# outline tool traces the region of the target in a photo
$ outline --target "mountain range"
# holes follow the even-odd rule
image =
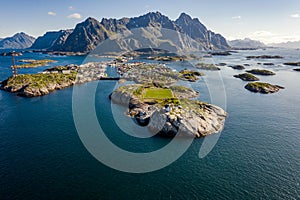
[[[101,43],[105,41],[107,50],[112,52],[124,50],[124,51],[142,48],[161,48],[170,51],[174,51],[221,50],[225,50],[230,48],[226,40],[221,34],[217,34],[209,30],[196,18],[192,18],[183,12],[175,22],[159,12],[151,12],[138,17],[115,19],[111,19],[104,18],[100,21],[90,17],[84,21],[76,25],[74,29],[54,31],[50,31],[41,36],[36,39],[22,32],[18,33],[11,37],[0,39],[0,48],[5,49],[24,49],[28,48],[36,50],[56,51],[67,52],[79,52],[86,53],[92,51]]]
[[[35,40],[35,38],[26,34],[22,32],[16,34],[11,37],[4,38],[0,39],[0,49],[23,49],[31,47]]]
[[[265,47],[267,46],[263,43],[259,41],[250,39],[251,38],[246,38],[244,39],[240,39],[228,41],[228,43],[231,47],[236,48],[258,48]]]
[[[192,19],[189,15],[182,13],[179,18],[174,21],[159,12],[151,12],[141,16],[132,18],[110,19],[103,18],[100,22],[93,18],[88,18],[84,21],[76,25],[75,29],[47,32],[42,36],[38,37],[31,47],[33,49],[41,49],[51,51],[76,52],[89,52],[93,50],[102,42],[106,40],[110,41],[109,47],[110,51],[129,50],[147,47],[156,48],[162,48],[173,51],[184,50],[220,50],[230,48],[225,38],[221,35],[208,30],[197,18]],[[116,40],[111,40],[114,36]]]
[[[300,41],[296,41],[292,42],[288,42],[278,43],[269,44],[269,46],[274,47],[289,48],[296,49],[300,49]]]

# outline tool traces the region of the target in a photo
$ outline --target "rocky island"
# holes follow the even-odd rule
[[[283,57],[278,55],[272,56],[274,55],[262,55],[260,56],[248,56],[245,58],[250,59],[282,59]]]
[[[101,79],[105,74],[106,65],[102,63],[87,63],[79,66],[71,64],[72,65],[54,67],[47,69],[40,73],[36,74],[22,74],[10,77],[1,83],[0,89],[19,95],[19,96],[30,97],[42,96],[48,94],[53,91],[58,90],[71,86],[75,84],[83,83]]]
[[[300,66],[300,62],[286,62],[288,63],[284,63],[284,65],[295,66]]]
[[[260,81],[258,80],[260,79],[255,76],[249,73],[244,73],[242,74],[234,75],[235,78],[239,78],[244,81]]]
[[[238,70],[242,70],[246,68],[242,65],[231,65],[227,67],[231,67],[233,69]]]
[[[199,78],[197,77],[202,76],[204,76],[204,74],[200,72],[191,70],[184,69],[186,70],[181,70],[179,73],[179,78],[183,80],[188,80],[186,81],[194,82],[198,80]]]
[[[127,115],[135,120],[140,124],[147,125],[148,129],[154,134],[165,137],[173,137],[178,134],[183,137],[203,137],[210,134],[216,133],[222,130],[227,114],[224,110],[216,106],[196,100],[189,99],[198,96],[197,92],[183,86],[158,86],[154,84],[135,84],[133,85],[128,85],[120,87],[112,93],[111,100],[115,103],[128,106],[128,110]]]
[[[25,59],[17,61],[20,62],[24,63],[24,64],[13,66],[16,68],[32,68],[48,65],[50,63],[56,62],[55,60],[45,59],[40,60],[28,59]]]
[[[157,55],[159,56],[150,56],[146,58],[149,60],[161,61],[170,62],[182,61],[188,58],[185,57],[183,56],[168,56],[170,55],[165,56],[161,56]]]
[[[251,70],[247,70],[246,72],[257,75],[261,75],[266,76],[276,75],[277,74],[273,72],[268,70],[262,69],[253,69]]]
[[[249,83],[244,87],[248,90],[252,92],[266,94],[278,92],[280,89],[284,89],[284,87],[277,85],[273,85],[268,83],[260,82],[251,82],[253,83]]]
[[[213,64],[199,63],[198,63],[194,66],[197,68],[202,70],[217,71],[221,70],[220,68]]]
[[[53,91],[65,88],[74,84],[76,78],[76,74],[71,74],[67,75],[61,74],[23,74],[17,76],[11,77],[4,81],[2,83],[1,89],[12,93],[15,93],[20,96],[31,97],[40,96],[48,94]]]
[[[229,52],[231,51],[225,51],[221,52],[211,52],[210,55],[215,56],[226,56],[233,55]]]

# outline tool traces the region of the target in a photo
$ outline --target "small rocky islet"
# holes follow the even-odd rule
[[[242,70],[246,68],[242,65],[230,65],[227,67],[229,67],[236,70]]]
[[[295,67],[300,66],[300,62],[286,62],[288,63],[284,63],[284,65],[293,66],[297,66]],[[300,70],[300,68],[295,68],[292,70],[299,72]]]
[[[295,66],[300,66],[300,62],[288,62],[284,63],[284,65]]]
[[[250,59],[281,59],[284,57],[277,55],[262,55],[258,56],[249,56],[245,57],[249,60]]]
[[[259,81],[259,78],[258,78],[252,74],[248,73],[241,73],[243,74],[234,75],[235,78],[239,78],[244,81]]]
[[[203,70],[213,71],[217,71],[221,70],[220,68],[213,64],[199,63],[198,63],[194,66],[198,69]]]
[[[252,83],[248,83],[245,87],[245,89],[246,89],[252,92],[257,93],[267,94],[271,93],[275,93],[279,91],[280,89],[284,89],[284,87],[277,85],[273,85],[269,83],[261,82],[250,82]]]
[[[15,68],[34,68],[42,66],[45,66],[49,64],[50,63],[56,62],[55,60],[47,59],[38,60],[32,59],[21,59],[23,60],[18,60],[18,62],[23,63],[23,64],[15,66]]]
[[[276,75],[276,73],[269,70],[261,69],[253,69],[251,70],[246,70],[246,72],[257,75],[268,76]]]

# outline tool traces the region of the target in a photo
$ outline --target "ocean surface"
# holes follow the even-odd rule
[[[266,50],[240,51],[229,56],[216,56],[199,62],[238,64],[250,64],[246,69],[261,68],[269,69],[276,72],[275,76],[268,77],[258,76],[263,81],[283,86],[286,88],[275,94],[264,95],[252,93],[243,88],[247,83],[232,76],[242,72],[225,66],[220,72],[204,71],[206,77],[188,85],[201,93],[199,99],[208,102],[221,103],[211,88],[225,94],[226,110],[228,114],[224,129],[216,145],[206,157],[199,159],[198,154],[204,139],[195,139],[187,151],[175,162],[160,170],[142,174],[134,174],[117,171],[106,166],[94,158],[86,149],[80,139],[74,123],[72,111],[72,87],[57,91],[43,97],[23,98],[0,90],[0,199],[296,199],[300,199],[300,89],[300,73],[292,70],[294,67],[281,65],[287,61],[300,61],[300,50],[268,49]],[[141,139],[124,134],[113,119],[110,102],[108,96],[116,85],[116,81],[103,81],[98,83],[95,99],[95,108],[99,122],[109,138],[116,144],[124,149],[136,152],[149,152],[160,148],[167,144],[170,140],[156,137]],[[35,58],[33,59],[49,58],[59,61],[50,65],[80,64],[85,61],[85,56],[52,56],[36,53],[26,53],[16,59]],[[0,57],[0,81],[5,79],[11,75],[11,57]],[[282,55],[285,59],[267,60],[246,60],[247,55]],[[21,69],[18,73],[35,73],[48,67],[41,67],[33,69]],[[177,70],[184,68],[180,62],[166,64]],[[273,62],[274,66],[259,65],[258,62]],[[82,89],[89,88],[89,83],[77,86]],[[109,69],[110,76],[115,73],[113,69]]]

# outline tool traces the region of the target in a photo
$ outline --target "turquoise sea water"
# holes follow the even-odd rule
[[[75,127],[72,114],[72,88],[57,91],[46,96],[34,98],[22,98],[0,90],[0,199],[185,199],[300,199],[300,93],[299,89],[300,79],[300,73],[293,71],[293,67],[280,65],[286,61],[300,61],[300,51],[290,50],[269,49],[271,50],[243,51],[228,57],[219,57],[209,58],[204,62],[224,62],[230,64],[250,63],[250,69],[258,67],[270,69],[276,72],[277,76],[267,77],[259,77],[264,81],[284,86],[286,88],[278,93],[269,95],[254,94],[243,88],[246,83],[231,76],[241,72],[227,67],[222,67],[221,74],[224,84],[227,100],[226,110],[229,114],[223,131],[217,144],[205,158],[199,159],[198,155],[203,139],[195,140],[186,153],[180,158],[169,166],[158,171],[142,174],[131,174],[117,171],[106,166],[94,159],[85,148],[80,140]],[[110,102],[108,97],[117,82],[111,81],[99,82],[96,97],[96,109],[98,118],[103,129],[109,133],[108,137],[120,146],[134,151],[145,152],[157,149],[166,144],[168,140],[160,138],[138,139],[123,134],[114,122],[110,109]],[[200,99],[210,102],[211,100],[206,84],[214,81],[218,76],[218,72],[206,72],[204,79],[189,85],[200,92]],[[281,55],[286,58],[277,60],[268,60],[264,62],[274,62],[275,66],[261,66],[256,64],[262,60],[246,60],[245,56],[262,54]],[[6,79],[10,74],[10,57],[0,57],[0,80]],[[55,57],[56,64],[81,63],[85,57]],[[44,58],[49,56],[42,54],[24,54],[23,58]],[[44,68],[19,70],[22,73],[33,73]],[[181,63],[169,64],[174,69],[181,69]],[[86,84],[75,87],[88,88]]]

